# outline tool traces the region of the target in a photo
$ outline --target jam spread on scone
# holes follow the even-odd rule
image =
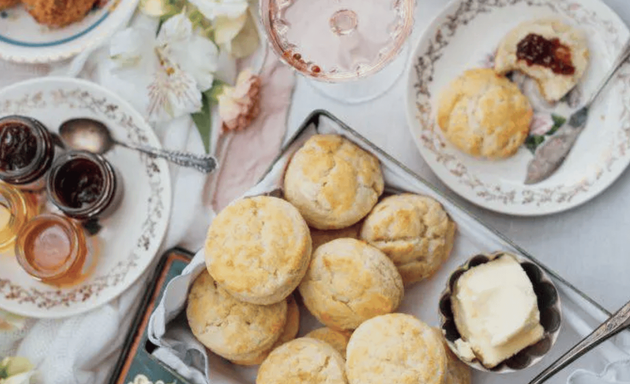
[[[552,70],[555,74],[572,75],[576,72],[572,62],[572,57],[570,48],[563,44],[558,38],[548,39],[538,34],[530,33],[522,40],[517,45],[517,59],[526,61],[529,66],[538,65],[546,67]]]

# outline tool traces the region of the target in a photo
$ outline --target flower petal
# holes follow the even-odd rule
[[[183,43],[185,43],[190,39],[193,34],[192,24],[186,15],[183,12],[168,19],[161,27],[157,39],[157,43],[159,47],[172,46]]]
[[[224,16],[228,18],[235,19],[239,17],[246,12],[248,5],[247,0],[190,0],[190,3],[196,6],[203,15],[207,18],[214,21],[218,17]]]
[[[147,112],[149,120],[155,122],[164,122],[188,114],[198,112],[202,106],[202,95],[197,86],[195,80],[190,74],[174,68],[158,71],[154,74],[153,81],[148,87],[149,95],[149,103]]]
[[[218,49],[209,39],[194,34],[187,43],[173,46],[170,46],[168,51],[165,55],[168,60],[177,65],[185,72],[192,76],[196,82],[199,90],[203,92],[211,88],[214,80],[214,74],[218,68],[218,58],[219,54]]]
[[[237,18],[232,19],[224,16],[218,17],[213,24],[214,30],[214,36],[215,42],[219,45],[225,44],[231,42],[239,33],[243,28],[247,19],[247,13],[243,13],[242,15]]]

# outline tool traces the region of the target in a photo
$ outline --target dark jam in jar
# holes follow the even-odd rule
[[[559,38],[554,38],[550,40],[540,35],[534,34],[529,34],[517,44],[517,60],[525,60],[529,66],[538,65],[551,69],[554,73],[564,75],[573,75],[575,72],[575,67],[573,66],[570,48],[560,42]]]
[[[53,166],[48,177],[47,187],[48,195],[53,204],[63,212],[66,216],[80,220],[88,221],[94,219],[107,217],[116,209],[122,195],[122,188],[121,181],[112,165],[103,156],[83,151],[70,151],[59,157]]]
[[[44,176],[50,168],[54,160],[55,150],[51,135],[47,129],[37,120],[22,116],[8,116],[0,119],[0,180],[13,185],[20,189],[33,190],[42,190],[45,186],[45,180]]]
[[[58,171],[58,175],[55,179],[55,188],[62,203],[71,208],[84,208],[96,202],[103,193],[104,182],[104,178],[99,167],[94,162],[80,158],[63,165]]]
[[[37,148],[37,137],[24,125],[18,122],[11,121],[0,126],[0,169],[3,171],[17,171],[24,168],[33,162],[36,156]]]

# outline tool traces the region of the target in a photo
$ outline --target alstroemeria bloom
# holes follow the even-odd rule
[[[153,30],[141,27],[129,28],[118,33],[113,37],[110,47],[110,55],[115,66],[111,73],[140,89],[146,90],[144,104],[146,116],[150,121],[161,122],[199,111],[202,106],[202,93],[212,86],[218,65],[218,49],[209,39],[195,33],[189,19],[182,13],[168,19],[162,26],[157,36]]]
[[[190,0],[190,3],[196,6],[203,15],[210,20],[214,21],[218,18],[223,17],[230,19],[236,19],[242,16],[247,11],[248,5],[248,0]]]

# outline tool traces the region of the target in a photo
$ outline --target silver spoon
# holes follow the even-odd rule
[[[165,150],[143,145],[139,145],[120,142],[113,138],[108,128],[101,122],[88,118],[70,119],[63,123],[60,128],[59,133],[65,144],[74,149],[89,151],[95,153],[102,154],[110,150],[115,144],[150,155],[162,158],[181,166],[194,168],[203,173],[210,173],[215,170],[217,166],[217,162],[214,157],[207,155],[200,155],[179,151]]]
[[[546,381],[571,363],[597,346],[630,326],[630,302],[623,307],[614,315],[601,325],[592,333],[571,349],[542,372],[528,384],[540,384]]]

